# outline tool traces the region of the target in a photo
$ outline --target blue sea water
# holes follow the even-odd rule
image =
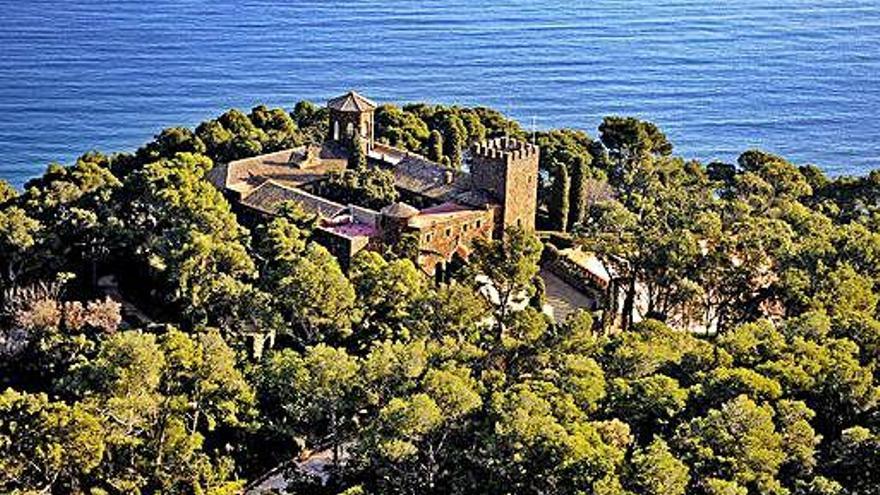
[[[0,177],[19,185],[43,170],[49,161],[70,162],[85,150],[133,150],[165,126],[194,125],[231,107],[249,108],[259,103],[289,107],[300,99],[324,100],[353,87],[380,101],[422,101],[492,106],[538,128],[573,126],[592,133],[606,114],[632,114],[657,122],[673,140],[679,153],[691,158],[731,160],[748,147],[759,147],[783,154],[798,163],[816,163],[832,174],[860,174],[880,165],[880,0],[445,0],[276,0],[133,0],[0,0]]]

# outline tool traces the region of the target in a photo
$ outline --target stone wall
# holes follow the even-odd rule
[[[534,230],[537,205],[538,168],[540,152],[537,146],[510,138],[502,137],[478,143],[471,148],[471,174],[473,186],[491,191],[502,203],[501,222],[496,227],[496,237],[506,228],[519,227],[528,230]]]
[[[346,145],[350,142],[351,137],[346,132],[350,123],[355,132],[361,134],[363,143],[367,152],[371,149],[374,141],[374,112],[343,112],[330,109],[330,123],[328,133],[328,141],[337,141]],[[338,124],[338,140],[336,133]]]
[[[319,227],[313,231],[314,241],[326,248],[338,261],[343,271],[348,272],[352,260],[357,253],[369,247],[370,239],[365,237],[357,237],[351,238],[335,234],[335,233]]]
[[[444,267],[450,261],[460,246],[469,254],[474,239],[479,238],[488,239],[492,237],[494,229],[492,209],[483,211],[475,211],[463,218],[445,222],[438,222],[432,226],[419,229],[412,229],[413,233],[419,236],[419,255],[418,264],[426,273],[434,275],[438,263]]]

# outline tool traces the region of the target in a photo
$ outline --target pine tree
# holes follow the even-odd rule
[[[445,124],[446,127],[444,135],[444,148],[446,156],[450,159],[452,167],[457,169],[461,167],[462,163],[462,150],[466,144],[467,136],[467,130],[461,119],[455,115],[451,115]]]

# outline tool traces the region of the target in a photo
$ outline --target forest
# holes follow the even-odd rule
[[[591,252],[627,281],[625,301],[632,305],[637,285],[645,289],[651,318],[636,322],[583,311],[556,322],[540,311],[544,295],[535,280],[541,263],[559,247],[522,230],[476,245],[467,265],[449,284],[434,284],[403,252],[361,253],[347,272],[312,236],[316,220],[291,203],[276,216],[248,229],[239,222],[229,201],[204,178],[214,164],[325,139],[326,109],[302,101],[292,109],[231,110],[195,128],[168,128],[133,153],[85,153],[72,165],[53,164],[19,190],[0,180],[0,492],[16,494],[239,494],[276,465],[285,474],[291,494],[851,495],[880,494],[880,169],[864,177],[828,177],[816,166],[798,166],[764,150],[745,150],[734,163],[703,163],[679,157],[661,128],[633,117],[607,117],[592,136],[576,129],[529,132],[493,109],[422,104],[379,107],[376,114],[377,138],[455,168],[463,166],[469,143],[503,134],[533,140],[541,147],[538,228]],[[352,201],[381,202],[391,191],[380,177],[337,177]],[[530,303],[519,309],[480,294],[477,275],[503,295],[528,294]],[[298,468],[298,462],[320,452],[329,460],[322,477]],[[683,330],[688,322],[716,322],[715,332],[694,333]]]

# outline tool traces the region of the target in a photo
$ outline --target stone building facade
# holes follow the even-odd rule
[[[329,125],[326,142],[320,146],[307,146],[218,165],[209,175],[209,180],[226,193],[240,213],[253,218],[271,216],[285,201],[294,201],[321,219],[314,238],[338,257],[343,267],[348,267],[353,256],[362,249],[383,250],[405,242],[414,244],[414,260],[424,272],[440,280],[447,279],[450,265],[468,260],[475,238],[499,238],[509,228],[534,229],[537,204],[538,165],[540,152],[537,146],[507,137],[501,137],[473,144],[466,155],[466,171],[449,169],[420,155],[375,141],[374,116],[377,104],[353,91],[328,101]],[[391,170],[402,201],[376,211],[353,205],[343,205],[321,198],[322,184],[328,173],[344,169],[353,133],[359,133],[370,166]]]
[[[417,260],[419,266],[439,280],[447,279],[450,272],[449,268],[457,262],[462,264],[469,256],[473,241],[478,238],[488,239],[492,237],[495,230],[495,219],[498,209],[492,206],[483,209],[464,206],[453,202],[449,202],[422,210],[408,218],[401,231],[418,241],[419,250]]]
[[[539,156],[539,148],[534,145],[506,137],[501,137],[472,145],[471,152],[470,171],[474,187],[491,191],[499,201],[501,208],[501,218],[495,223],[501,228],[517,227],[527,230],[535,230],[535,214],[537,207],[537,195]]]

